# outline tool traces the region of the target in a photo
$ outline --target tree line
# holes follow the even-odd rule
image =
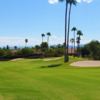
[[[47,42],[43,42],[39,45],[35,45],[35,47],[30,47],[32,48],[25,47],[20,50],[21,49],[17,49],[17,46],[14,46],[14,50],[10,49],[9,48],[8,44],[6,48],[4,47],[5,48],[0,48],[0,58],[15,58],[24,57],[33,56],[37,56],[52,57],[57,57],[65,55],[64,54],[64,48],[63,50],[64,46],[60,44],[59,44],[55,46],[51,46],[49,47]],[[15,52],[11,52],[15,50],[16,50]],[[39,53],[36,53],[37,52]]]

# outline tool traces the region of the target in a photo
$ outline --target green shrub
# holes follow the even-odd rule
[[[4,50],[0,48],[0,57],[4,55]]]
[[[12,56],[12,54],[11,50],[7,49],[6,51],[5,49],[4,56]]]
[[[26,47],[21,50],[22,55],[33,55],[34,53],[35,52],[31,49]]]

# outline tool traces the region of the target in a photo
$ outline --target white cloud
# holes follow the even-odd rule
[[[0,46],[5,46],[7,45],[12,46],[16,46],[14,45],[19,46],[24,46],[25,45],[25,41],[26,37],[0,37]],[[28,41],[27,45],[32,45],[32,46],[36,45],[40,45],[41,42],[42,41],[34,38],[27,37]]]
[[[25,41],[26,37],[0,37],[0,47],[9,45],[10,46],[25,46]],[[51,45],[63,44],[64,42],[64,37],[51,36],[49,42],[50,46]],[[27,46],[29,46],[32,45],[30,46],[40,45],[42,41],[41,39],[31,38],[32,37],[27,37],[28,41]],[[47,39],[44,38],[44,42],[47,42]]]
[[[57,37],[58,36],[53,36],[50,38],[52,38],[56,39]]]
[[[62,38],[58,38],[57,40],[60,40],[64,41],[64,37],[60,37]]]
[[[94,0],[83,0],[83,2],[85,2],[89,3],[93,1]],[[82,0],[75,0],[80,3]]]
[[[48,0],[49,3],[52,4],[58,3],[58,0]]]
[[[58,0],[48,0],[49,3],[52,4],[58,3]],[[93,1],[94,0],[83,0],[83,2],[85,2],[89,3]],[[81,3],[82,0],[75,0],[80,3]]]
[[[80,0],[75,0],[80,3],[82,1]]]
[[[82,44],[86,44],[92,41],[93,40],[81,40],[80,43]]]
[[[89,3],[93,1],[94,0],[82,0],[85,2]]]
[[[25,46],[25,39],[27,38],[23,37],[0,37],[0,47],[9,45],[10,46]],[[64,43],[64,37],[51,36],[49,41],[49,45],[53,45],[62,44]],[[40,45],[42,41],[41,39],[31,38],[32,37],[27,37],[28,40],[27,47],[30,46]],[[83,40],[81,40],[81,44],[85,44],[90,42],[91,40],[92,42],[92,39],[88,40],[84,40],[84,38],[80,38]],[[44,41],[46,40],[43,41],[45,42],[48,40]],[[70,41],[69,44],[71,45]],[[77,44],[76,45],[77,47]]]

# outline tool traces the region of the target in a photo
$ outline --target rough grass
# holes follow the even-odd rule
[[[68,63],[63,63],[64,58],[59,59],[51,61],[43,61],[43,59],[25,59],[18,61],[13,61],[15,62],[9,61],[1,61],[0,64],[0,100],[100,100],[100,67],[83,68],[77,67],[69,66],[69,63],[79,60],[85,60],[82,58],[76,58],[70,57],[70,62]]]

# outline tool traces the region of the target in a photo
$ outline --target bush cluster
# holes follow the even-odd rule
[[[63,48],[59,48],[55,49],[49,48],[51,49],[46,50],[46,53],[45,51],[44,57],[59,57],[63,55],[64,55],[64,49]]]
[[[12,53],[11,51],[13,50],[5,49],[1,49],[0,47],[0,58],[19,58],[20,56],[20,58],[24,57],[33,56],[39,56],[44,55],[42,53],[38,54],[35,54],[33,49],[25,47],[25,48],[22,49],[17,51],[18,52]]]
[[[88,57],[93,60],[100,60],[100,42],[96,40],[94,40],[92,41],[86,45],[84,47],[80,48],[81,54],[82,52],[82,56],[83,58],[86,54],[87,56]]]
[[[47,42],[43,42],[40,46],[36,45],[34,49],[34,47],[30,48],[26,47],[21,49],[22,50],[17,50],[17,52],[11,52],[13,51],[8,48],[5,48],[1,49],[0,47],[0,58],[18,58],[25,57],[33,56],[37,57],[35,56],[42,57],[40,56],[44,57],[42,56],[47,57],[59,57],[64,55],[64,50],[63,46],[59,44],[56,46],[51,46],[49,49],[48,44]],[[34,53],[34,50],[37,50],[38,53]]]

